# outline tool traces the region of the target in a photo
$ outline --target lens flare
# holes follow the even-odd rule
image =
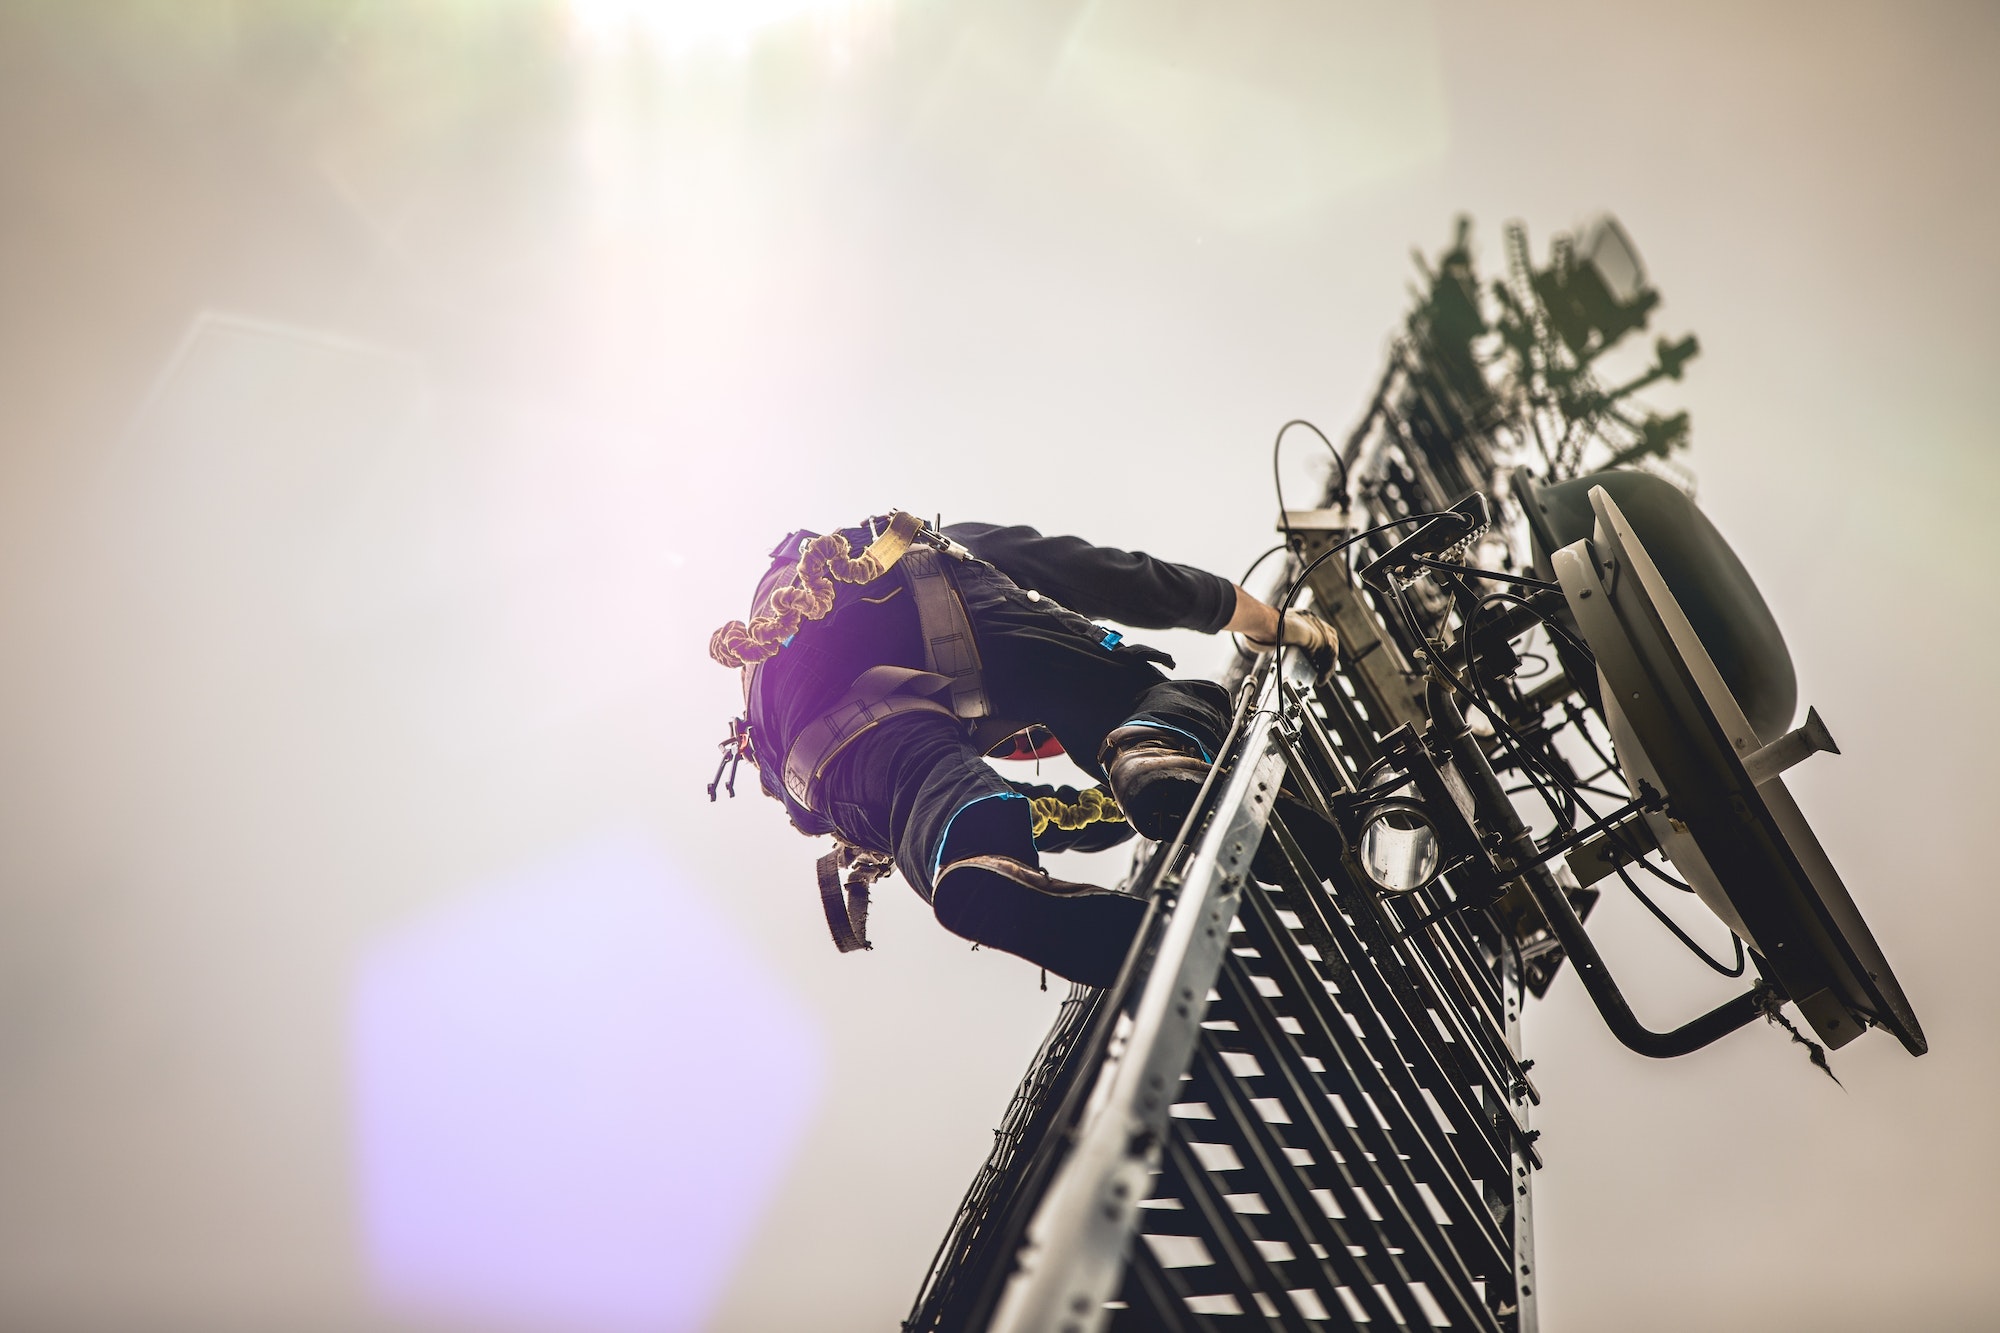
[[[836,25],[861,7],[853,0],[570,0],[569,10],[577,32],[589,42],[606,44],[637,37],[675,53],[707,49],[741,54],[765,31],[810,18]]]

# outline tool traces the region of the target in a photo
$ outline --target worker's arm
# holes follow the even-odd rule
[[[1237,632],[1256,648],[1273,648],[1281,631],[1278,611],[1220,576],[1138,552],[1094,545],[1074,536],[1046,537],[1031,527],[966,522],[946,526],[944,533],[1024,587],[1040,592],[1084,616],[1111,620],[1139,629],[1190,628],[1204,633]],[[1283,642],[1306,649],[1315,660],[1333,661],[1334,635],[1331,627],[1308,612],[1286,611],[1282,621]]]
[[[1281,622],[1278,610],[1254,597],[1238,586],[1234,613],[1225,628],[1244,637],[1251,647],[1261,651],[1274,647],[1282,631],[1283,643],[1301,648],[1324,670],[1332,664],[1338,639],[1332,626],[1312,613],[1295,609],[1285,611]]]
[[[1073,536],[1045,536],[1031,527],[970,522],[947,525],[943,533],[998,568],[1021,587],[1032,589],[1089,618],[1111,620],[1136,629],[1186,628],[1212,634],[1231,627],[1244,594],[1227,580],[1197,568],[1159,559],[1148,554],[1095,545]]]
[[[1279,619],[1276,609],[1251,595],[1240,586],[1235,586],[1234,612],[1224,629],[1229,632],[1241,634],[1259,643],[1270,644],[1275,642],[1279,631]]]

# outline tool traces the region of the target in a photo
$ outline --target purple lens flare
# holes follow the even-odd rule
[[[732,1276],[738,1257],[788,1168],[821,1092],[825,1052],[817,1022],[729,921],[641,842],[595,843],[427,914],[374,946],[359,968],[351,1016],[359,1213],[370,1280],[385,1306],[493,1326],[584,1333],[646,1333],[699,1328]]]

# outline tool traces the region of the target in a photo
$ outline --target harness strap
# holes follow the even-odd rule
[[[833,942],[841,953],[873,949],[866,935],[869,886],[892,868],[890,858],[837,840],[835,847],[816,861],[816,873],[822,905]],[[848,871],[844,899],[840,877],[842,870]]]
[[[786,790],[800,806],[824,814],[817,802],[821,779],[828,764],[847,744],[888,717],[907,712],[930,712],[957,719],[951,709],[927,696],[945,689],[949,679],[935,673],[894,666],[876,666],[858,676],[847,694],[827,712],[799,731],[786,754],[782,770]]]
[[[988,717],[992,710],[984,685],[978,648],[960,595],[939,553],[921,545],[908,551],[901,563],[916,606],[928,668],[949,680],[951,711],[962,720],[973,721]]]
[[[880,665],[860,674],[840,702],[798,732],[784,758],[783,777],[786,790],[798,804],[823,815],[817,803],[818,785],[827,765],[850,741],[892,715],[917,711],[937,712],[977,727],[991,715],[975,637],[961,597],[940,553],[924,545],[908,548],[898,561],[916,608],[928,671]],[[755,669],[745,676],[746,692],[755,688]],[[927,697],[945,692],[949,704]]]
[[[943,554],[961,560],[972,558],[966,548],[924,527],[921,521],[902,511],[892,511],[889,528],[844,569],[832,569],[826,559],[803,559],[794,578],[801,586],[813,578],[824,596],[789,619],[794,632],[799,619],[822,619],[832,605],[832,586],[827,576],[849,582],[869,582],[900,566],[916,607],[927,669],[948,679],[951,687],[950,706],[955,717],[978,724],[974,729],[987,749],[1020,728],[997,731],[984,685],[977,645],[961,597],[944,564]],[[749,633],[765,639],[786,627],[775,617],[754,617],[747,632],[739,621],[717,631],[710,644],[716,660],[739,663],[746,718],[755,697],[763,664],[776,649],[749,648]],[[846,539],[836,534],[813,542],[837,542],[843,551]],[[800,589],[788,587],[778,591],[795,595]],[[737,651],[718,649],[727,640]]]

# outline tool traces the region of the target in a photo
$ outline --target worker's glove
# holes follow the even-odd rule
[[[1336,631],[1330,623],[1309,612],[1288,609],[1282,616],[1281,640],[1284,645],[1299,648],[1323,675],[1334,665],[1338,641]],[[1276,645],[1246,636],[1246,643],[1259,652],[1271,651]]]

